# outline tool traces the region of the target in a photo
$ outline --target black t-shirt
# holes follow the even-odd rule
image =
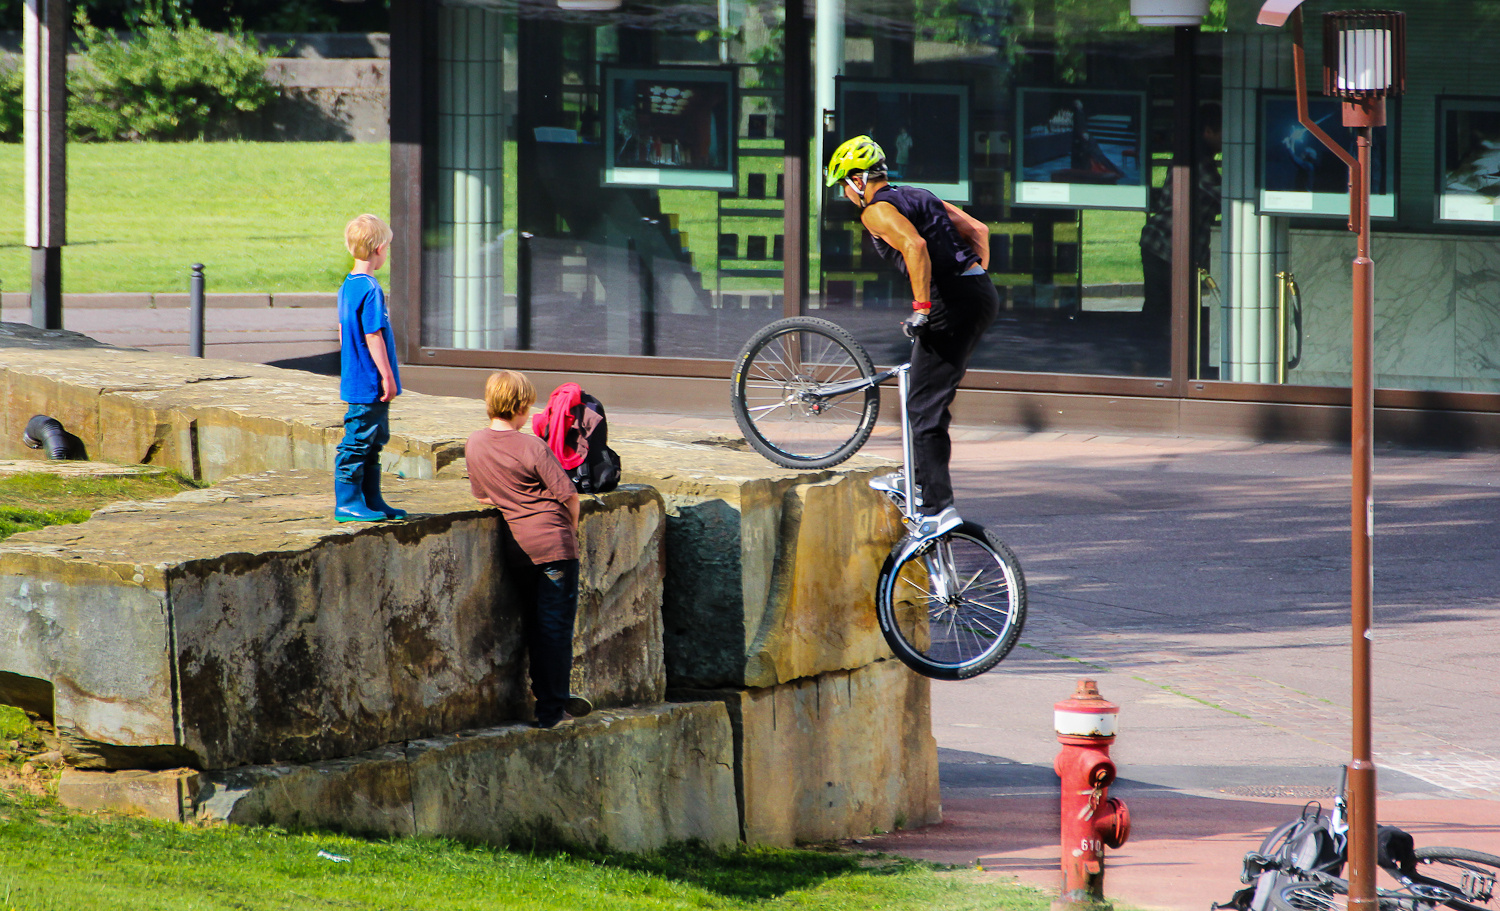
[[[886,185],[873,194],[871,203],[888,202],[914,226],[920,236],[926,241],[934,278],[944,278],[960,275],[979,261],[979,257],[957,232],[942,201],[930,191],[915,187]],[[905,259],[899,251],[872,235],[873,246],[881,257],[894,265],[903,276],[907,274]]]

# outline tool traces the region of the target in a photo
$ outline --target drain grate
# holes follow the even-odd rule
[[[1216,789],[1221,793],[1243,797],[1280,798],[1289,798],[1306,800],[1319,799],[1331,799],[1336,796],[1336,789],[1328,786],[1304,786],[1294,785],[1272,786],[1241,786]]]

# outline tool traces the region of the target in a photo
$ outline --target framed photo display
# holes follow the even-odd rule
[[[1350,206],[1348,167],[1299,122],[1294,93],[1265,91],[1260,93],[1258,144],[1258,213],[1308,217],[1327,216],[1348,218]],[[1371,186],[1370,217],[1392,219],[1396,214],[1396,183],[1394,131],[1398,129],[1399,104],[1388,103],[1387,127],[1374,129],[1371,151]],[[1342,124],[1342,104],[1338,99],[1309,98],[1309,118],[1352,155],[1356,152],[1355,132]]]
[[[1437,221],[1500,223],[1500,115],[1500,98],[1450,97],[1437,98]]]
[[[1139,210],[1147,209],[1149,187],[1142,164],[1146,159],[1146,96],[1145,92],[1025,88],[1018,90],[1014,205]]]
[[[968,85],[837,78],[837,129],[840,141],[861,134],[872,136],[886,154],[891,183],[920,187],[956,204],[972,202],[969,132],[970,116],[970,90]]]
[[[640,69],[605,67],[604,184],[619,186],[650,186],[736,190],[737,174],[734,137],[736,112],[734,71],[726,68],[681,67]]]

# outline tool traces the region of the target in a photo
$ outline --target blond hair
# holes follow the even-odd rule
[[[392,230],[380,217],[370,214],[361,214],[352,219],[346,226],[344,234],[346,247],[357,261],[368,261],[380,247],[384,246],[392,240],[393,234]]]
[[[485,390],[485,401],[489,417],[510,420],[516,415],[523,415],[529,412],[536,399],[536,392],[532,383],[524,374],[509,370],[501,370],[491,374],[487,380]]]

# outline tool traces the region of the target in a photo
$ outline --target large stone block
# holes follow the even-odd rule
[[[666,621],[667,673],[676,686],[767,686],[833,670],[857,668],[887,654],[871,614],[874,584],[881,562],[902,531],[895,511],[864,482],[889,464],[859,457],[834,470],[800,472],[780,468],[749,451],[742,440],[616,425],[610,435],[624,462],[627,480],[660,489],[669,504]],[[17,447],[16,456],[36,457],[15,442],[29,415],[52,408],[98,459],[168,465],[205,480],[274,469],[329,469],[342,431],[336,379],[269,367],[113,349],[83,351],[0,348],[0,379],[7,391],[0,413],[0,447]],[[392,405],[392,439],[382,463],[409,478],[461,477],[461,447],[471,429],[484,423],[482,402],[407,393]]]
[[[838,471],[792,471],[780,469],[750,454],[721,451],[701,453],[674,470],[632,471],[627,475],[661,489],[669,509],[664,625],[668,677],[673,687],[768,686],[834,670],[858,668],[889,655],[874,616],[875,582],[884,559],[903,531],[896,509],[866,485],[869,478],[889,467],[875,460],[859,459]]]
[[[190,769],[159,771],[129,770],[117,772],[96,772],[65,768],[60,775],[57,786],[57,799],[65,805],[85,811],[105,810],[137,816],[174,821],[191,818],[195,799],[201,781],[199,773]]]
[[[19,631],[0,639],[0,702],[7,678],[39,679],[52,683],[54,719],[79,764],[108,767],[187,765],[206,768],[344,756],[382,744],[525,717],[527,700],[519,605],[504,572],[498,514],[474,502],[464,481],[392,482],[389,497],[415,513],[408,522],[340,526],[332,520],[329,476],[305,472],[254,475],[161,501],[115,505],[82,524],[24,533],[0,545],[0,628]],[[664,516],[660,496],[648,488],[631,487],[585,501],[575,686],[603,706],[659,701],[665,689],[660,626]]]
[[[724,704],[710,702],[597,712],[566,727],[545,732],[515,725],[411,742],[346,759],[303,766],[243,769],[207,775],[208,785],[200,792],[199,815],[244,824],[272,824],[295,828],[330,828],[363,834],[440,836],[502,844],[536,839],[633,851],[652,850],[671,842],[695,839],[716,847],[734,844],[739,835],[733,768],[733,736]]]
[[[771,687],[734,691],[673,690],[673,698],[695,699],[719,698],[727,705],[735,729],[737,782],[745,842],[781,845],[844,838],[934,823],[941,819],[936,745],[930,722],[930,682],[893,659],[855,670],[834,672]]]
[[[209,482],[233,475],[297,468],[331,470],[345,407],[339,400],[338,379],[266,366],[104,347],[79,350],[0,346],[0,455],[38,457],[18,443],[25,422],[35,413],[52,414],[83,441],[91,457],[118,462],[163,464]],[[460,457],[467,432],[486,423],[482,402],[405,393],[392,409],[393,433],[382,459],[385,468],[411,478],[432,478],[448,463]]]

